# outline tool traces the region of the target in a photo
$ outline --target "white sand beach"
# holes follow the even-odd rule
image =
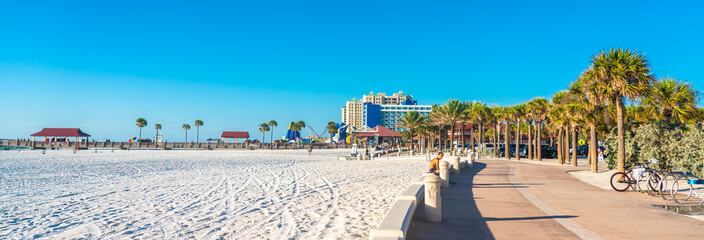
[[[40,151],[0,152],[0,237],[12,239],[109,238],[214,239],[364,239],[383,217],[398,195],[410,182],[418,179],[427,167],[427,162],[420,160],[358,161],[340,161],[335,157],[349,150],[315,150],[310,158],[305,150],[253,151],[121,151],[99,150],[97,154],[90,150],[74,153],[68,150],[55,150],[42,155]]]

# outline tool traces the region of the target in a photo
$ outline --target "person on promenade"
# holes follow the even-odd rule
[[[431,160],[428,173],[432,173],[438,175],[439,175],[439,162],[443,157],[444,153],[439,151],[437,157]]]
[[[311,155],[312,151],[313,147],[312,149],[312,144],[309,144],[308,153],[310,157]]]

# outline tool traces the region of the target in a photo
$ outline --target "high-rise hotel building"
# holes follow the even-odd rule
[[[352,101],[347,101],[345,107],[341,108],[342,116],[342,121],[352,127],[358,130],[362,130],[380,125],[396,131],[403,130],[397,126],[404,114],[411,111],[416,111],[427,117],[431,111],[432,105],[418,105],[413,99],[411,95],[406,95],[401,91],[388,97],[385,93],[371,93],[363,96],[361,100],[356,100],[354,97]]]

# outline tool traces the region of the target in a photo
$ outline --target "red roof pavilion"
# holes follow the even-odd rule
[[[37,137],[35,136],[50,137],[88,137],[92,136],[88,134],[83,132],[78,128],[43,128],[41,131],[33,134],[30,136]]]
[[[223,131],[222,135],[220,136],[223,138],[249,138],[249,136],[248,132],[244,131]]]
[[[226,143],[228,138],[234,138],[235,140],[236,143],[238,138],[244,138],[248,139],[249,137],[249,133],[245,131],[223,131],[221,138],[224,138]]]
[[[367,131],[355,132],[356,136],[359,137],[373,137],[377,136],[382,137],[403,137],[400,133],[379,125],[373,128],[369,131]]]

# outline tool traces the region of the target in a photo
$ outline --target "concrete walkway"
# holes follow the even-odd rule
[[[476,163],[474,169],[463,169],[462,175],[450,177],[458,184],[442,190],[443,223],[429,223],[424,221],[423,210],[415,216],[408,234],[408,239],[604,239],[704,239],[704,222],[651,206],[648,197],[638,193],[622,193],[601,189],[580,181],[569,175],[566,171],[587,169],[579,167],[541,165],[501,160],[484,160]]]

